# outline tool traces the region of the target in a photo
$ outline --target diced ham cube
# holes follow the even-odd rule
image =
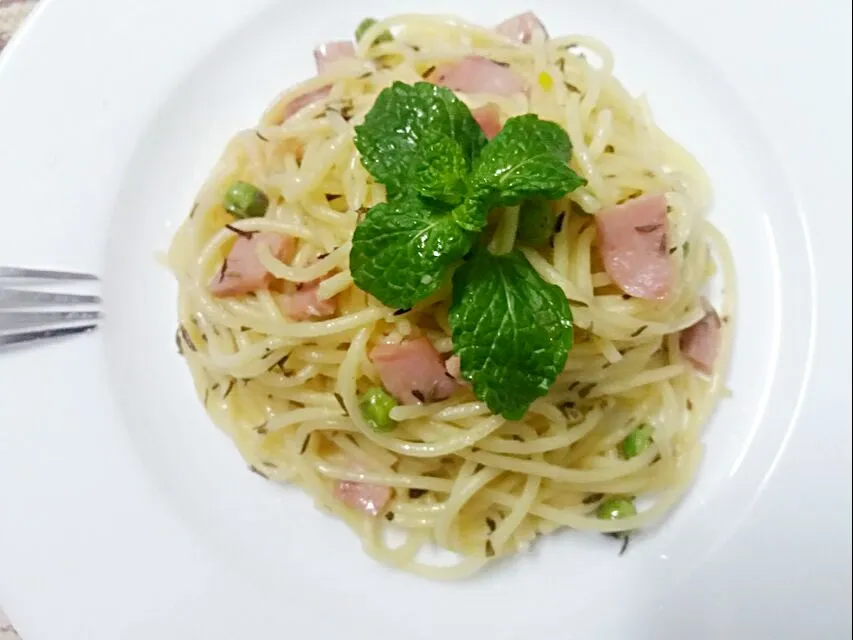
[[[305,285],[293,293],[285,294],[279,298],[279,305],[285,315],[297,321],[326,318],[335,314],[337,309],[337,303],[335,298],[320,300],[318,294],[319,282],[305,283]]]
[[[285,106],[282,116],[282,121],[286,120],[297,113],[304,108],[326,98],[331,92],[331,85],[327,85],[304,94],[294,99]]]
[[[242,235],[237,238],[221,268],[209,285],[210,291],[217,297],[233,297],[268,288],[274,278],[265,268],[258,257],[259,245],[266,245],[274,257],[286,263],[292,258],[295,247],[295,239],[286,235],[270,232],[256,232],[251,234]]]
[[[393,495],[391,488],[387,486],[340,480],[335,482],[333,493],[335,497],[349,507],[363,512],[374,517],[380,514]]]
[[[510,68],[497,63],[490,59],[475,55],[469,55],[458,61],[439,65],[428,78],[429,81],[456,91],[468,93],[488,93],[508,96],[526,91],[527,85],[524,78]]]
[[[335,62],[342,59],[351,58],[355,58],[356,53],[354,45],[352,41],[332,41],[324,44],[314,50],[314,58],[318,74],[322,74]]]
[[[707,300],[703,299],[703,305],[707,313],[696,323],[681,332],[679,342],[680,350],[687,360],[698,370],[706,374],[711,374],[718,354],[720,342],[721,321],[717,313]]]
[[[369,355],[371,360],[376,366],[385,389],[399,401],[405,404],[416,404],[422,402],[431,402],[447,398],[457,389],[457,382],[448,374],[442,357],[429,340],[425,336],[396,345],[384,344],[376,346]]]
[[[547,38],[547,31],[542,23],[539,19],[531,10],[508,19],[495,27],[495,31],[511,39],[524,43],[529,43],[535,31],[539,30],[543,32]]]
[[[491,140],[500,132],[502,125],[500,118],[500,111],[498,106],[493,103],[489,103],[472,111],[472,115],[479,125],[487,139]]]
[[[640,197],[599,211],[595,216],[599,250],[605,270],[617,286],[624,292],[634,297],[651,300],[665,300],[669,294],[674,280],[674,269],[668,253],[667,240],[668,223],[667,218],[667,203],[663,194],[653,194]]]

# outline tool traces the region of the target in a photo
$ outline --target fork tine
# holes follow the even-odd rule
[[[96,328],[97,324],[89,324],[75,327],[56,329],[51,329],[4,335],[0,334],[0,350],[31,342],[62,337],[87,332]]]
[[[0,333],[5,333],[60,324],[66,325],[92,321],[100,319],[102,314],[98,311],[72,312],[0,312]]]
[[[102,300],[99,296],[92,295],[70,294],[43,292],[20,289],[0,289],[0,309],[13,307],[22,308],[37,306],[85,305],[101,304]]]
[[[96,295],[31,290],[31,286],[53,282],[98,281],[97,276],[86,273],[6,267],[0,267],[0,351],[17,346],[86,332],[96,328],[103,315],[96,305],[100,305],[102,299]],[[11,282],[20,283],[18,288],[7,288],[2,285]],[[74,305],[90,305],[90,309],[73,310]]]
[[[6,279],[19,280],[32,280],[65,281],[82,280],[87,281],[98,280],[97,276],[87,273],[29,269],[22,268],[0,267],[0,280]]]

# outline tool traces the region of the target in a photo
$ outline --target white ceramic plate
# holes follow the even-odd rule
[[[101,274],[108,318],[104,331],[77,340],[0,357],[0,600],[26,640],[305,638],[357,637],[378,640],[453,638],[838,638],[850,636],[851,430],[850,5],[844,2],[784,3],[725,0],[631,2],[482,0],[468,2],[208,0],[45,0],[0,61],[0,263],[91,270]],[[248,473],[227,439],[209,423],[191,389],[189,376],[173,347],[175,285],[155,262],[229,135],[253,122],[276,92],[313,72],[310,52],[315,42],[348,36],[361,17],[406,11],[459,12],[486,24],[529,7],[537,10],[553,33],[581,32],[598,36],[615,49],[618,74],[632,90],[646,92],[661,125],[696,154],[709,171],[717,194],[712,218],[730,239],[738,268],[740,313],[730,383],[734,391],[707,429],[705,460],[693,491],[667,522],[638,541],[623,559],[601,538],[564,533],[466,583],[434,584],[381,567],[365,556],[345,526],[320,513],[296,490],[273,486]]]

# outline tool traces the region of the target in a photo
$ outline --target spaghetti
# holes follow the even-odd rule
[[[209,415],[231,438],[253,469],[272,480],[297,484],[360,535],[366,552],[385,563],[434,578],[459,578],[480,569],[492,559],[527,548],[536,537],[563,527],[609,533],[638,530],[660,518],[686,491],[701,459],[701,429],[724,391],[722,375],[728,361],[734,305],[734,269],[725,239],[703,216],[711,201],[704,171],[691,156],[657,128],[644,101],[633,98],[614,77],[612,55],[602,43],[585,36],[548,37],[543,29],[534,29],[525,43],[451,17],[403,14],[367,27],[352,57],[336,61],[311,80],[283,93],[253,128],[236,134],[201,190],[195,205],[173,240],[168,259],[179,283],[179,344]],[[395,429],[378,433],[365,420],[358,404],[366,389],[381,382],[370,352],[373,347],[426,337],[444,357],[452,355],[447,295],[432,296],[404,312],[386,307],[355,286],[348,267],[353,232],[367,209],[385,200],[385,190],[365,171],[353,142],[354,132],[382,90],[394,82],[419,83],[439,66],[472,55],[498,62],[524,79],[527,90],[510,95],[455,92],[471,109],[496,104],[502,119],[531,112],[560,125],[573,141],[572,168],[588,182],[554,205],[561,213],[549,245],[521,250],[541,278],[562,288],[574,314],[575,340],[564,369],[546,395],[533,402],[523,419],[511,422],[493,413],[463,384],[447,400],[395,406],[390,413]],[[668,211],[667,254],[678,277],[664,302],[623,295],[601,263],[594,213],[644,194],[665,194]],[[265,246],[256,257],[275,281],[248,295],[215,296],[210,287],[239,237],[267,232],[294,240],[288,260]],[[714,273],[713,248],[724,279],[719,352],[709,376],[697,375],[682,352],[683,333],[707,316],[701,293]],[[332,317],[296,321],[281,308],[281,293],[318,281],[317,302],[334,301]],[[260,188],[270,203],[263,217],[236,218],[223,208],[223,197],[236,179]],[[392,497],[372,510],[353,509],[341,497],[341,488],[390,487]],[[518,208],[508,208],[493,228],[492,246],[512,246],[518,226]],[[614,520],[601,515],[608,498],[643,497],[640,511]],[[422,561],[421,550],[435,544],[460,554],[455,565],[441,566]],[[624,444],[639,429],[652,436],[626,455]],[[400,545],[389,542],[389,530],[404,538]]]

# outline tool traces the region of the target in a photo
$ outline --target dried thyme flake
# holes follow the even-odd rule
[[[648,329],[648,325],[643,325],[638,329],[631,334],[630,337],[637,337],[641,335],[644,331]]]

